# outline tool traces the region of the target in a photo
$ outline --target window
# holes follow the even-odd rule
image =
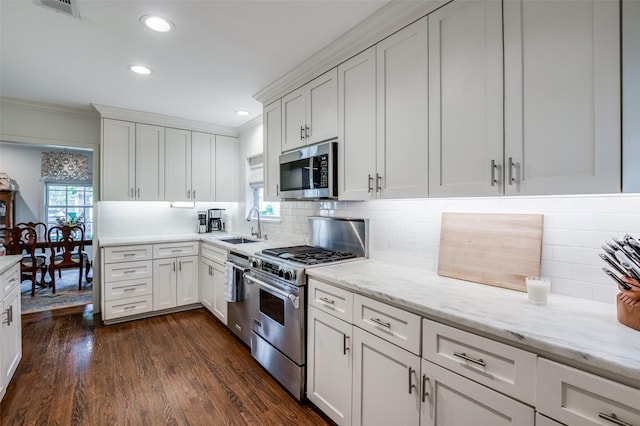
[[[263,196],[263,186],[252,186],[253,196],[253,205],[258,207],[261,217],[266,218],[280,218],[280,203],[278,202],[264,201]]]
[[[247,212],[251,207],[255,206],[259,209],[261,217],[274,219],[278,219],[280,216],[280,202],[264,201],[264,179],[263,154],[258,155],[247,159],[248,175],[248,182],[250,191],[250,194],[247,205]]]
[[[85,239],[91,239],[93,234],[92,226],[93,224],[93,188],[91,184],[72,184],[46,183],[45,213],[46,221],[48,227],[70,223],[83,223],[85,227]]]

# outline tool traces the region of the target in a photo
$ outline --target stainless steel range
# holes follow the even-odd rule
[[[306,245],[267,249],[249,258],[250,270],[244,274],[247,298],[250,304],[251,318],[251,352],[253,357],[296,398],[300,401],[304,396],[305,389],[306,339],[306,278],[305,269],[333,263],[363,258],[368,255],[367,239],[368,219],[309,217],[311,245]]]

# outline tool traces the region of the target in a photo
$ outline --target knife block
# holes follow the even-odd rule
[[[617,302],[617,318],[619,322],[627,326],[640,331],[640,291],[621,291],[617,296],[616,300]]]

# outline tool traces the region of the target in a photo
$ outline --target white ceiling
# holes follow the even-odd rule
[[[252,96],[385,4],[388,0],[231,0],[78,0],[80,20],[37,5],[33,0],[0,0],[0,96],[57,104],[77,108],[89,108],[92,103],[149,112],[233,127],[237,127],[262,114],[262,106]],[[156,33],[143,26],[138,19],[145,14],[158,14],[170,18],[177,27],[171,33]],[[127,65],[141,62],[155,70],[151,76],[139,76],[128,71]],[[250,112],[249,117],[239,117],[233,112],[242,108]]]

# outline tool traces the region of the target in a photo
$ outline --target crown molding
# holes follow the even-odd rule
[[[374,45],[380,41],[453,0],[392,0],[332,42],[320,50],[257,93],[252,96],[264,105],[268,104],[287,94],[343,62]]]
[[[96,112],[89,106],[86,108],[79,108],[71,107],[50,103],[7,97],[0,97],[0,103],[4,106],[15,106],[43,112],[79,116],[85,116],[88,118],[96,119]]]
[[[255,117],[249,121],[237,128],[237,129],[240,135],[249,129],[263,124],[263,116],[261,115]]]
[[[101,118],[106,118],[161,126],[221,135],[228,136],[237,137],[239,133],[236,128],[180,118],[176,117],[146,112],[128,109],[97,104],[91,104],[99,114]]]

